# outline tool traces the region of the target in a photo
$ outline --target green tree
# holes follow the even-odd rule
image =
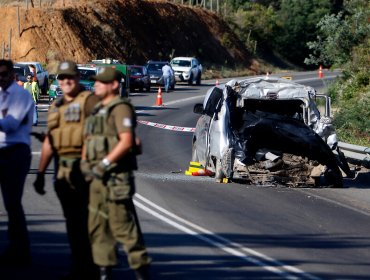
[[[274,35],[274,31],[276,28],[276,14],[274,10],[271,6],[266,7],[259,4],[253,3],[252,4],[244,5],[243,8],[240,8],[235,12],[233,20],[236,26],[237,26],[236,31],[242,41],[246,43],[247,46],[249,46],[251,42],[257,40],[258,44],[262,44],[266,46],[270,46]]]
[[[312,0],[308,1],[304,0],[281,0],[280,10],[277,11],[277,24],[280,30],[275,34],[275,47],[280,53],[291,61],[300,65],[303,65],[304,58],[308,56],[309,50],[307,46],[307,42],[312,40],[316,37],[315,33],[317,24],[332,8],[330,0]]]
[[[340,13],[337,15],[327,15],[317,24],[318,32],[316,41],[311,41],[307,43],[308,48],[313,52],[305,59],[305,63],[319,65],[317,64],[332,65],[343,65],[351,59],[351,54],[353,47],[359,45],[367,37],[370,32],[370,26],[367,21],[370,15],[368,8],[369,4],[362,6],[362,0],[360,6],[354,3],[359,1],[354,1],[349,3],[345,11]]]
[[[307,60],[306,58],[306,63],[316,64],[321,63],[339,66],[343,69],[342,75],[329,89],[329,94],[332,98],[333,104],[337,109],[334,116],[334,120],[340,140],[352,143],[366,146],[370,146],[370,39],[370,25],[368,21],[370,17],[370,2],[358,0],[345,1],[343,13],[336,16],[334,15],[326,16],[319,24],[319,33],[317,40],[308,44],[313,52]]]

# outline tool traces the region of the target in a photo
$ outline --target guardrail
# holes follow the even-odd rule
[[[352,163],[360,164],[365,167],[370,169],[370,147],[366,147],[357,145],[354,145],[342,142],[339,142],[338,145],[341,150],[349,161],[354,162]]]

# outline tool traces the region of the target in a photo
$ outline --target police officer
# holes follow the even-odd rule
[[[101,100],[95,108],[95,112],[87,119],[85,127],[85,142],[83,159],[87,160],[82,162],[82,169],[85,174],[93,178],[90,191],[89,214],[89,230],[93,253],[94,262],[101,267],[101,279],[111,279],[110,267],[117,264],[117,259],[115,249],[117,242],[123,244],[128,257],[129,266],[135,270],[137,279],[149,279],[149,267],[150,261],[143,240],[132,198],[135,190],[133,170],[137,169],[136,157],[134,149],[136,145],[134,129],[136,125],[135,111],[127,99],[122,99],[119,95],[119,89],[121,78],[120,72],[110,67],[103,67],[95,78],[95,93]]]
[[[41,156],[37,177],[34,183],[35,189],[39,194],[44,194],[44,173],[54,155],[57,161],[56,168],[56,175],[54,184],[56,192],[61,204],[66,221],[66,226],[72,257],[72,272],[65,278],[70,279],[99,279],[99,269],[93,262],[89,240],[87,227],[88,221],[88,208],[89,184],[85,179],[80,170],[80,162],[83,143],[83,129],[85,120],[95,106],[99,99],[89,91],[85,91],[79,83],[80,78],[77,66],[73,61],[64,61],[58,66],[57,75],[58,82],[63,94],[63,96],[55,100],[49,110],[47,123],[48,129],[48,133],[42,145]]]

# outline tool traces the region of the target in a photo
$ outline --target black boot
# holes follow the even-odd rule
[[[100,267],[100,280],[110,280],[114,279],[112,277],[112,272],[111,267]]]
[[[139,280],[150,280],[150,275],[149,271],[150,267],[149,265],[144,265],[135,270],[136,279]]]

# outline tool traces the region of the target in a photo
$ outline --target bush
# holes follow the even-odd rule
[[[365,76],[363,71],[356,74],[352,73],[352,78],[347,80],[341,79],[330,87],[329,94],[332,98],[333,104],[337,109],[334,115],[334,123],[337,129],[338,136],[341,142],[342,141],[370,147],[370,89],[368,76]]]

